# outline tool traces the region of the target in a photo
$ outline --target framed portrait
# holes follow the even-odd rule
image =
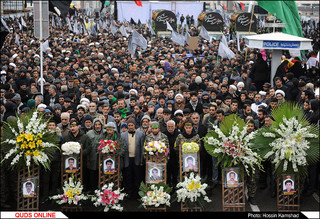
[[[183,161],[183,172],[189,172],[191,171],[198,172],[198,158],[197,153],[182,153]]]
[[[64,155],[63,158],[63,162],[64,160],[63,165],[64,173],[74,173],[79,171],[79,155],[74,154],[72,155]]]
[[[37,197],[37,189],[38,177],[25,177],[23,178],[22,179],[22,186],[21,184],[22,189],[22,193],[24,198],[30,198]]]
[[[242,184],[240,174],[240,169],[236,167],[234,168],[225,168],[224,170],[225,176],[225,180],[224,185],[225,183],[225,188],[237,188],[241,186],[242,186]]]
[[[109,155],[106,155],[102,156],[102,158],[103,166],[102,164],[103,172],[103,173],[107,175],[109,174],[113,174],[117,173],[117,160],[116,156]]]
[[[288,175],[284,174],[283,173],[282,178],[283,195],[294,195],[296,192],[296,180],[295,175]]]
[[[163,163],[161,163],[147,162],[147,179],[146,181],[148,184],[155,183],[163,182],[164,180],[164,172],[165,164]]]

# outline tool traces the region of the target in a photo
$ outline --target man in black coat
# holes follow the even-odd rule
[[[257,91],[263,90],[263,84],[266,82],[270,82],[270,78],[269,67],[266,61],[263,60],[262,55],[261,53],[258,53],[256,60],[252,68],[251,77],[253,81],[255,84]]]
[[[198,99],[197,93],[196,91],[192,91],[190,95],[190,100],[187,104],[186,102],[185,108],[189,108],[191,112],[191,113],[196,112],[199,114],[203,113],[203,110],[202,105]]]
[[[168,129],[163,133],[168,137],[169,145],[169,156],[167,172],[167,184],[169,184],[171,186],[176,186],[177,182],[178,172],[178,155],[176,151],[174,149],[175,142],[177,137],[180,133],[180,132],[176,127],[176,123],[172,120],[168,120],[166,128]]]

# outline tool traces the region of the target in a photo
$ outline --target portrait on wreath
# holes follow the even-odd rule
[[[24,198],[37,197],[37,177],[29,177],[27,178],[23,178],[22,183],[22,193]]]
[[[296,193],[295,186],[295,176],[293,175],[282,175],[283,192],[283,195],[292,195]]]
[[[241,186],[241,181],[239,176],[240,176],[239,172],[239,168],[225,168],[225,187],[228,188],[236,188]]]
[[[197,153],[183,153],[183,172],[188,172],[193,171],[198,172],[198,158]]]
[[[74,173],[78,171],[79,169],[79,164],[78,160],[79,160],[77,155],[70,155],[68,156],[64,156],[64,172],[67,173]]]
[[[116,166],[117,160],[115,156],[113,156],[108,155],[103,157],[103,170],[104,174],[113,174],[117,172],[117,164]]]
[[[164,180],[164,170],[165,164],[161,163],[159,163],[147,162],[147,179],[147,183],[154,183],[163,182]]]

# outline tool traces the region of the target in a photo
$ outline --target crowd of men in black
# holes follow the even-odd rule
[[[199,37],[199,44],[197,49],[189,51],[187,46],[183,47],[173,43],[169,38],[162,38],[151,35],[147,27],[143,25],[133,27],[147,39],[148,47],[144,52],[138,48],[134,58],[127,51],[129,37],[124,37],[118,32],[115,36],[108,30],[99,29],[97,35],[71,33],[66,23],[62,28],[50,28],[49,47],[44,53],[43,68],[44,88],[42,96],[41,91],[39,41],[33,37],[33,16],[24,17],[28,27],[20,30],[18,24],[11,18],[4,19],[12,30],[1,49],[1,124],[12,117],[20,116],[31,109],[36,109],[48,117],[53,125],[51,129],[60,130],[61,143],[72,140],[86,144],[85,148],[96,148],[95,143],[88,138],[88,131],[95,130],[94,137],[100,136],[101,130],[96,123],[102,120],[102,127],[106,128],[114,125],[113,131],[119,136],[123,133],[138,130],[146,135],[151,133],[151,123],[157,120],[160,126],[160,132],[168,134],[171,152],[177,134],[184,131],[184,121],[192,119],[195,133],[202,137],[226,116],[237,113],[244,121],[254,120],[256,130],[265,125],[272,125],[271,111],[286,100],[298,103],[304,111],[311,123],[319,123],[319,63],[313,66],[307,66],[306,61],[297,57],[292,58],[287,50],[283,52],[284,60],[277,70],[275,77],[270,79],[270,53],[252,49],[246,49],[244,39],[240,40],[240,51],[237,50],[236,42],[230,41],[229,46],[236,55],[232,60],[224,59],[217,55],[220,40],[207,41]],[[46,201],[49,195],[57,194],[56,188],[60,187],[60,158],[57,154],[50,172],[44,172],[40,186],[42,201]],[[16,191],[16,174],[7,166],[1,166],[1,201],[3,208],[9,207]],[[212,160],[201,143],[201,174],[213,186],[219,182],[212,180]],[[319,184],[319,170],[317,165],[310,168],[309,175],[303,187],[305,194],[313,194]],[[90,163],[96,154],[84,153],[86,163],[83,167],[85,176],[84,184],[87,190],[93,189],[94,180],[87,180],[95,176],[92,172],[97,171]],[[319,49],[319,26],[306,33],[305,37],[312,38],[313,51],[306,51],[306,58],[316,55]],[[261,187],[267,188],[267,177],[273,175],[268,171],[260,174]],[[170,120],[174,121],[174,132],[168,133],[167,124]],[[18,34],[20,46],[17,45],[14,33]],[[132,123],[127,122],[128,118],[133,118],[134,126],[132,131]],[[264,164],[269,171],[271,165],[267,160]],[[274,185],[268,188],[275,194]]]

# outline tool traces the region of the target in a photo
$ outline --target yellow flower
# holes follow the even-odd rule
[[[34,137],[34,135],[29,133],[28,134],[27,133],[25,137],[28,141],[32,141]]]
[[[37,137],[41,139],[43,137],[41,133],[39,133],[38,132]]]
[[[41,156],[39,152],[40,151],[35,150],[33,153],[33,156]]]
[[[20,134],[17,138],[17,142],[22,142],[24,140],[25,134],[24,133]]]
[[[188,189],[191,191],[194,190],[196,186],[194,181],[193,181],[188,185]]]
[[[26,141],[24,141],[21,145],[20,147],[22,150],[27,148],[27,146],[28,146]]]
[[[36,143],[38,147],[42,145],[42,140],[38,140]]]
[[[35,142],[33,141],[31,142],[29,142],[29,148],[32,149],[36,147]]]
[[[76,190],[75,194],[78,195],[82,194],[81,193],[80,190]]]
[[[31,156],[32,154],[32,152],[28,150],[25,154],[25,156]]]
[[[70,189],[66,192],[66,196],[70,199],[74,198],[73,197],[73,189],[72,188]]]

